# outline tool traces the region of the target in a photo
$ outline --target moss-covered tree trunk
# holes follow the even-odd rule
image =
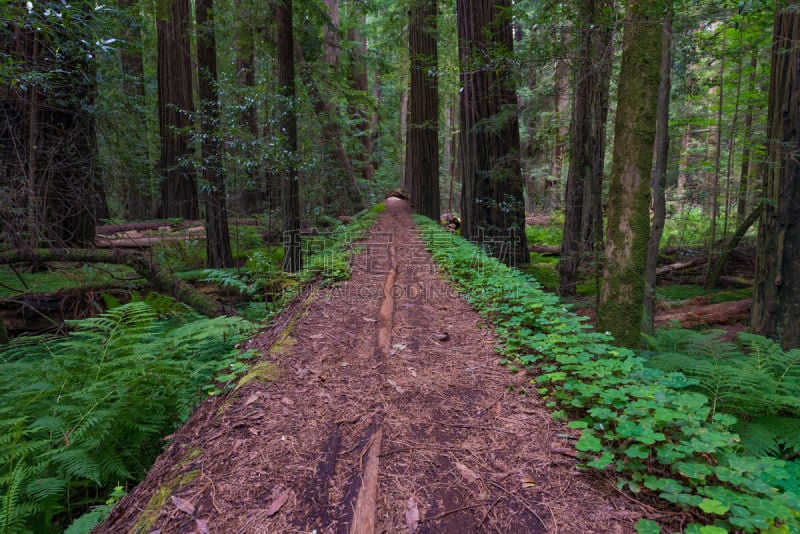
[[[460,96],[460,114],[462,197],[462,235],[481,244],[492,254],[511,265],[528,263],[527,243],[524,230],[524,203],[519,151],[520,143],[514,82],[508,58],[498,57],[498,53],[512,53],[511,0],[457,0],[457,11],[461,89]]]
[[[409,44],[410,78],[406,143],[405,180],[411,195],[411,203],[415,211],[435,220],[440,216],[438,124],[438,113],[439,109],[438,90],[436,24],[437,8],[436,0],[413,0],[409,13]]]
[[[762,191],[766,201],[761,216],[758,237],[758,251],[751,330],[755,333],[778,339],[785,349],[800,347],[800,329],[797,324],[800,313],[800,164],[797,155],[800,148],[800,46],[800,0],[778,2],[775,18],[768,111],[767,140],[767,167]]]
[[[664,2],[638,0],[630,2],[624,26],[622,62],[619,82],[612,170],[608,199],[606,246],[602,288],[598,308],[598,327],[612,333],[620,346],[639,347],[640,339],[647,247],[650,230],[649,208],[651,196],[650,188],[660,71],[662,20],[664,13]]]

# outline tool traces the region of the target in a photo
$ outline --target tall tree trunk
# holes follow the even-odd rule
[[[721,172],[722,140],[723,103],[724,91],[724,78],[726,43],[726,34],[725,29],[726,17],[724,17],[722,23],[722,39],[720,59],[718,105],[716,131],[715,148],[715,161],[713,175],[711,199],[711,225],[708,244],[708,260],[706,268],[706,275],[710,274],[712,268],[717,256],[715,247],[717,230],[717,219],[719,215],[719,180]]]
[[[216,43],[213,0],[196,0],[197,44],[197,52],[202,144],[201,148],[203,178],[207,185],[205,193],[206,267],[217,268],[233,266],[227,212],[225,171],[222,162],[222,147],[218,130],[220,119],[219,99],[217,85]]]
[[[745,220],[747,209],[748,192],[751,174],[751,160],[752,156],[751,147],[753,136],[753,122],[755,110],[755,105],[752,99],[747,105],[744,120],[744,132],[743,136],[740,177],[737,193],[737,225],[741,225]],[[748,80],[748,95],[752,95],[755,90],[755,85],[758,61],[758,51],[753,51],[750,64],[751,71]]]
[[[483,0],[457,0],[457,8],[461,89],[460,98],[460,120],[462,168],[462,233],[467,239],[484,240],[484,245],[493,255],[510,264],[524,264],[528,262],[523,191],[519,154],[520,143],[513,78],[508,63],[490,56],[498,50],[513,51],[510,0],[487,1]]]
[[[570,70],[569,63],[565,57],[557,57],[555,61],[553,80],[553,116],[556,123],[554,130],[555,137],[551,155],[551,165],[550,176],[545,185],[545,192],[549,205],[553,208],[560,208],[561,194],[560,188],[563,169],[567,154],[567,145],[569,129],[569,124],[566,120],[566,113],[570,106]],[[569,27],[565,25],[560,30],[560,41],[564,49],[568,48],[569,36]]]
[[[194,112],[192,86],[192,68],[190,50],[191,15],[188,0],[159,0],[157,25],[158,43],[158,94],[159,128],[161,140],[160,170],[161,174],[161,199],[160,216],[165,217],[180,217],[186,219],[197,219],[199,215],[197,187],[191,166],[184,161],[191,158],[193,152],[189,146],[189,129],[192,125],[190,115]]]
[[[587,200],[592,201],[593,195],[587,194],[587,189],[593,190],[596,177],[602,177],[604,140],[598,139],[598,134],[605,136],[605,122],[607,111],[607,94],[606,57],[610,55],[610,32],[606,23],[601,18],[608,7],[608,2],[600,0],[577,1],[578,17],[578,57],[575,64],[572,115],[570,128],[569,155],[570,160],[564,199],[565,220],[558,271],[560,279],[559,292],[563,295],[574,295],[580,265],[586,241],[583,234],[585,214],[591,218],[592,210],[584,205]]]
[[[302,263],[300,236],[300,200],[299,179],[296,162],[297,154],[297,134],[295,108],[294,39],[292,21],[292,0],[278,0],[276,11],[277,45],[277,78],[280,96],[281,112],[280,120],[287,160],[281,173],[281,201],[284,239],[284,252],[283,269],[288,272],[295,272],[301,269]]]
[[[608,202],[608,220],[603,281],[598,311],[598,327],[613,334],[618,344],[628,347],[639,347],[648,238],[650,231],[649,207],[650,203],[650,190],[649,181],[652,169],[661,56],[663,1],[636,0],[630,3],[624,26],[622,61],[619,83],[612,170]]]
[[[776,9],[773,41],[767,129],[767,159],[769,163],[764,182],[764,195],[766,202],[761,216],[758,237],[758,253],[751,330],[755,333],[778,339],[785,349],[800,347],[800,330],[797,326],[797,319],[800,315],[800,194],[800,163],[796,156],[800,146],[800,74],[800,0],[780,1]]]
[[[672,66],[671,48],[672,32],[672,12],[669,11],[663,25],[661,60],[660,64],[661,76],[658,96],[655,143],[654,149],[655,161],[651,177],[651,186],[653,198],[653,214],[647,252],[647,261],[645,275],[644,305],[642,329],[645,333],[652,334],[654,328],[655,308],[655,296],[657,279],[656,272],[659,255],[660,243],[663,232],[666,215],[666,200],[665,195],[667,167],[669,150],[669,113]]]
[[[366,15],[363,7],[359,2],[350,1],[351,17],[357,18],[358,22],[356,27],[351,27],[348,31],[348,40],[354,43],[351,58],[351,80],[353,89],[362,95],[365,101],[369,93],[368,72],[366,57],[367,50],[366,35],[359,28],[366,28]],[[371,120],[371,113],[366,105],[350,106],[351,113],[356,119],[356,130],[362,145],[361,150],[357,155],[361,170],[362,178],[368,181],[372,180],[375,171],[372,159],[372,138],[370,130]]]
[[[123,74],[125,75],[124,89],[126,96],[125,106],[127,114],[135,120],[132,135],[136,136],[136,166],[123,187],[126,219],[131,220],[143,220],[153,216],[153,195],[151,181],[150,157],[146,138],[147,126],[146,115],[144,111],[145,101],[144,68],[142,53],[142,39],[140,25],[141,15],[136,8],[140,5],[138,0],[120,0],[120,6],[126,13],[128,23],[122,26],[123,38],[127,44],[119,50]]]
[[[436,0],[413,0],[409,14],[409,41],[410,79],[406,144],[405,171],[406,175],[405,182],[410,185],[411,203],[416,212],[435,220],[440,218],[438,127],[438,87],[436,25],[437,7]]]

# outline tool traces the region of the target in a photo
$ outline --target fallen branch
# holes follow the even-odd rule
[[[107,263],[127,265],[132,268],[158,290],[164,292],[179,301],[190,306],[202,314],[212,317],[223,315],[226,311],[221,304],[207,295],[197,290],[186,282],[177,278],[166,268],[142,254],[135,251],[116,249],[107,250],[101,249],[38,249],[23,251],[15,251],[0,253],[0,264],[26,263],[41,263],[57,261],[89,263]]]
[[[534,245],[529,246],[529,251],[548,255],[560,255],[561,251],[561,247],[557,246],[550,246]]]
[[[660,267],[656,269],[656,274],[661,275],[677,271],[684,270],[700,265],[706,262],[706,257],[700,257],[684,262],[678,262],[668,265]]]

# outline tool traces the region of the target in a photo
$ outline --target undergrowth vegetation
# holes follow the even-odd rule
[[[0,356],[3,371],[0,375],[0,532],[57,532],[98,499],[104,500],[115,486],[141,478],[162,446],[161,437],[175,429],[187,416],[215,375],[228,372],[233,363],[253,355],[235,350],[235,343],[256,326],[241,318],[205,318],[166,297],[154,296],[113,307],[98,317],[71,322],[72,332],[67,336],[17,338]]]
[[[608,333],[590,332],[589,327],[562,305],[557,296],[544,292],[536,280],[495,260],[470,243],[440,229],[436,223],[422,217],[416,217],[435,260],[475,307],[491,318],[501,342],[498,349],[510,370],[530,372],[531,383],[546,401],[556,419],[569,419],[571,427],[582,431],[576,445],[586,466],[618,474],[618,487],[637,493],[646,489],[692,512],[696,522],[685,527],[686,533],[717,534],[728,532],[800,532],[799,462],[748,454],[735,431],[742,423],[734,415],[721,411],[698,378],[679,372],[648,367],[642,354],[612,345],[613,339]],[[752,336],[744,339],[750,350],[772,352],[774,356],[761,358],[783,368],[785,383],[797,379],[791,375],[795,353],[779,353],[764,340],[756,341]],[[642,520],[636,525],[640,533],[657,533],[661,529],[654,521]],[[792,396],[787,390],[778,388],[775,395]],[[788,452],[786,443],[775,444]]]
[[[251,367],[249,361],[259,355],[252,351],[242,352],[235,345],[259,325],[239,317],[206,318],[169,298],[152,293],[124,305],[107,296],[108,310],[97,317],[68,322],[71,332],[66,336],[33,336],[16,338],[0,355],[0,533],[43,533],[67,531],[71,533],[87,532],[110,511],[111,504],[122,496],[126,484],[140,480],[163,447],[162,437],[177,428],[204,395],[223,392]],[[361,213],[350,225],[337,228],[328,234],[306,240],[308,258],[305,270],[290,276],[281,272],[268,251],[252,251],[242,276],[228,271],[207,271],[206,276],[241,291],[258,293],[272,304],[271,313],[275,313],[308,282],[328,284],[349,278],[353,242],[362,238],[384,207],[380,205]]]

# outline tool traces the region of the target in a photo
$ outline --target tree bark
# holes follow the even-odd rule
[[[461,89],[460,98],[460,124],[462,167],[462,235],[468,239],[480,241],[489,252],[508,264],[525,264],[529,262],[525,230],[525,220],[523,190],[519,153],[520,144],[514,83],[509,63],[503,58],[491,56],[499,49],[510,53],[513,49],[510,0],[487,1],[483,0],[457,0],[457,9]]]
[[[229,267],[233,265],[227,211],[225,170],[222,163],[222,145],[218,131],[220,115],[217,78],[216,44],[213,0],[196,0],[197,38],[197,51],[202,143],[201,149],[203,178],[207,185],[205,193],[206,267],[217,268]]]
[[[583,217],[591,217],[593,211],[584,204],[595,198],[585,190],[595,190],[594,180],[603,175],[605,122],[607,112],[608,78],[605,74],[606,57],[610,55],[609,45],[611,32],[603,18],[608,5],[604,0],[577,1],[578,17],[578,57],[575,65],[569,147],[569,167],[565,189],[564,205],[565,217],[560,259],[558,269],[560,279],[559,293],[563,295],[575,295],[576,283],[586,240],[583,233],[585,227]]]
[[[638,0],[630,3],[624,26],[623,47],[615,127],[613,162],[608,201],[608,220],[602,290],[598,310],[598,328],[613,333],[618,344],[627,347],[639,347],[641,340],[640,335],[648,238],[650,229],[649,211],[650,199],[649,179],[651,175],[660,71],[663,1],[648,2]]]
[[[139,0],[120,0],[120,8],[125,11],[126,21],[122,28],[124,45],[120,50],[120,58],[123,73],[125,77],[124,90],[126,95],[125,108],[128,115],[134,119],[136,127],[131,134],[134,138],[136,152],[133,156],[135,167],[124,184],[124,195],[125,215],[128,220],[145,220],[153,216],[153,196],[151,179],[152,171],[146,137],[147,127],[145,104],[144,66],[142,52],[142,39],[140,25],[141,16],[137,9],[139,5]]]
[[[439,104],[438,91],[436,24],[437,8],[436,0],[413,0],[409,14],[409,42],[410,78],[406,143],[405,174],[405,183],[409,184],[412,206],[416,212],[435,220],[440,218],[438,119]]]
[[[281,173],[281,200],[284,240],[284,252],[283,269],[288,272],[295,272],[301,269],[302,263],[300,236],[300,200],[299,179],[296,162],[297,154],[297,135],[295,107],[294,39],[292,21],[292,0],[278,0],[276,11],[277,45],[277,79],[281,106],[280,115],[281,131],[283,135],[283,147],[286,153],[286,160]]]
[[[647,252],[647,261],[645,273],[645,285],[643,305],[643,319],[642,328],[645,333],[652,334],[654,328],[655,306],[655,295],[657,279],[657,267],[659,255],[660,243],[663,232],[666,215],[666,199],[665,195],[669,145],[669,113],[672,66],[671,48],[672,32],[672,13],[670,9],[665,19],[662,31],[662,46],[660,66],[661,74],[658,97],[655,140],[654,149],[655,162],[650,180],[653,199],[653,213]]]
[[[196,182],[192,171],[185,161],[193,156],[189,143],[189,129],[192,125],[190,116],[194,111],[192,85],[192,70],[190,48],[191,15],[188,0],[159,0],[157,17],[158,51],[158,94],[159,130],[161,141],[160,167],[161,179],[161,198],[160,217],[177,217],[188,219],[197,219],[199,214]]]
[[[796,156],[800,146],[800,74],[800,0],[778,2],[775,15],[769,95],[766,158],[769,164],[765,177],[763,196],[767,200],[761,215],[758,237],[758,250],[751,331],[778,340],[784,349],[800,347],[800,330],[797,326],[797,319],[800,315],[800,211],[800,163]]]

